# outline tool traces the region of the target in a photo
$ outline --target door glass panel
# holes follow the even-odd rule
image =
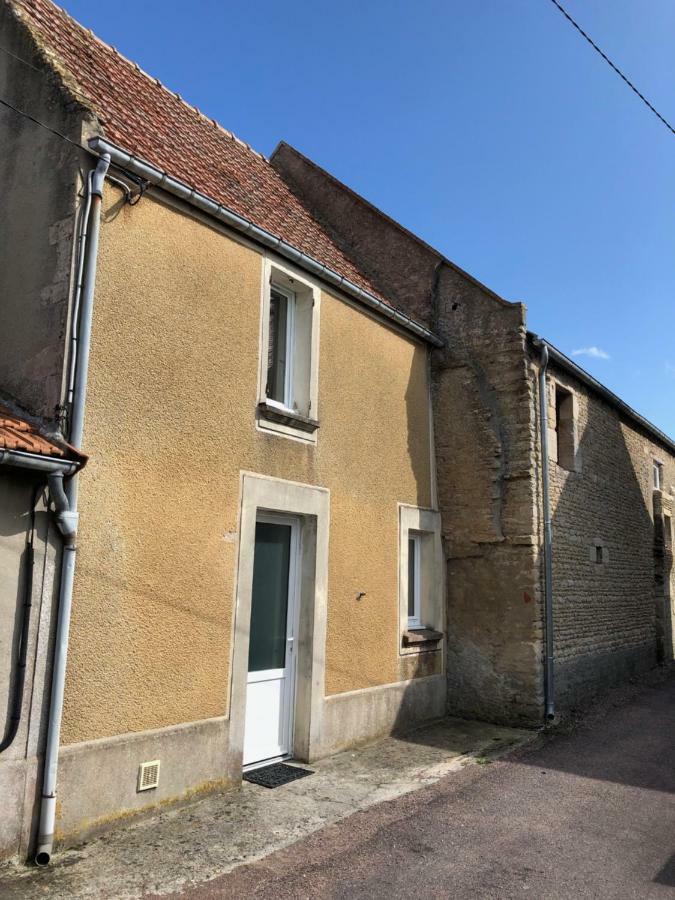
[[[291,525],[257,522],[256,528],[249,655],[249,671],[263,671],[285,667],[291,534]]]

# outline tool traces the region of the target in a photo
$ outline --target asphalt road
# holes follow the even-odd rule
[[[315,898],[419,898],[595,898],[675,898],[675,677],[661,683],[628,692],[584,720],[572,733],[556,736],[540,747],[489,765],[470,767],[425,789],[356,814],[260,861],[179,894],[188,900]]]

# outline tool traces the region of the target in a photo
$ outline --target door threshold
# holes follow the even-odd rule
[[[245,765],[242,768],[242,772],[247,772],[270,765],[291,760],[292,756],[289,754],[282,755],[273,757]]]

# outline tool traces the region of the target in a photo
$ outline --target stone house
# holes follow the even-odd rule
[[[45,650],[28,640],[28,663],[44,672],[26,719],[43,723],[33,740],[22,731],[0,760],[0,793],[15,798],[1,832],[1,852],[50,858],[54,841],[71,842],[133,814],[241,781],[242,767],[289,756],[310,761],[448,712],[533,725],[584,700],[587,694],[672,656],[670,500],[675,480],[675,445],[551,346],[527,331],[524,306],[505,301],[284,143],[268,161],[124,58],[46,0],[3,0],[0,93],[4,101],[0,180],[3,187],[0,387],[44,433],[65,436],[89,458],[86,469],[50,492],[49,509],[71,518],[59,581],[39,623]],[[9,699],[12,667],[5,664],[3,688]]]

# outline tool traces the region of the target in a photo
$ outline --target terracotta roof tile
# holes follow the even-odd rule
[[[386,302],[370,281],[330,238],[263,156],[200,112],[103,42],[48,0],[13,0],[14,7],[48,57],[52,54],[69,75],[66,86],[77,91],[76,98],[94,111],[104,128],[106,138],[151,163],[294,246]]]
[[[38,427],[13,412],[5,406],[0,405],[0,449],[13,450],[31,454],[62,458],[84,463],[87,458],[65,442],[46,436],[39,431]]]

